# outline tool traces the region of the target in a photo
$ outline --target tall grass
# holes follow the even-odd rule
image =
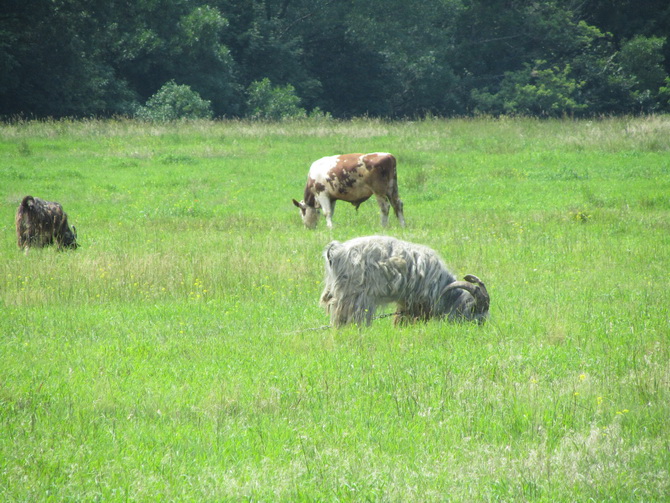
[[[440,501],[666,501],[670,490],[670,287],[670,118],[661,116],[588,121],[513,119],[386,121],[207,122],[149,125],[130,121],[26,122],[0,125],[0,482],[0,499],[11,501],[85,500]],[[317,303],[322,284],[322,250],[329,240],[384,233],[435,247],[458,276],[474,272],[486,281],[492,297],[492,319],[483,327],[434,322],[396,329],[387,318],[368,328],[318,329],[329,321]],[[399,159],[399,184],[409,226],[380,229],[377,205],[369,201],[357,211],[341,202],[334,216],[335,230],[306,231],[289,199],[301,196],[309,163],[321,156],[341,152],[392,151]],[[25,194],[61,201],[78,231],[81,249],[68,254],[49,249],[20,253],[15,244],[12,215]]]

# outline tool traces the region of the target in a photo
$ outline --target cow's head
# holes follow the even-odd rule
[[[299,202],[293,199],[293,204],[299,208],[302,219],[304,224],[308,229],[315,229],[317,224],[319,213],[318,209],[308,205],[303,201]]]
[[[62,237],[62,248],[69,248],[74,249],[78,248],[76,229],[74,225],[70,230],[70,227],[66,225],[63,232]]]

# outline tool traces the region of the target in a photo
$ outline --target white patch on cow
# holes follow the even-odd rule
[[[312,163],[309,172],[309,177],[313,179],[317,183],[325,184],[325,181],[330,170],[334,168],[338,165],[340,155],[335,155],[333,156],[324,157]]]

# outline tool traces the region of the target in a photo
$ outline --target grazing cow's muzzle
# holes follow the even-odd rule
[[[315,229],[317,225],[319,214],[319,210],[306,205],[303,200],[299,202],[294,199],[293,200],[294,205],[299,208],[301,217],[306,228],[311,229]]]
[[[76,249],[80,246],[77,242],[77,235],[75,226],[72,226],[72,231],[66,229],[63,235],[63,242],[62,246],[65,248]]]

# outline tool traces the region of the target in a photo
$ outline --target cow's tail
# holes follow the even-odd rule
[[[396,201],[399,197],[398,183],[397,174],[397,165],[395,157],[388,155],[391,157],[392,161],[391,165],[392,167],[390,178],[388,196],[391,201]]]
[[[395,157],[389,154],[389,156],[392,160],[392,171],[388,186],[387,195],[388,199],[392,206],[401,226],[405,226],[403,207],[403,203],[399,196],[397,173],[397,165]]]

